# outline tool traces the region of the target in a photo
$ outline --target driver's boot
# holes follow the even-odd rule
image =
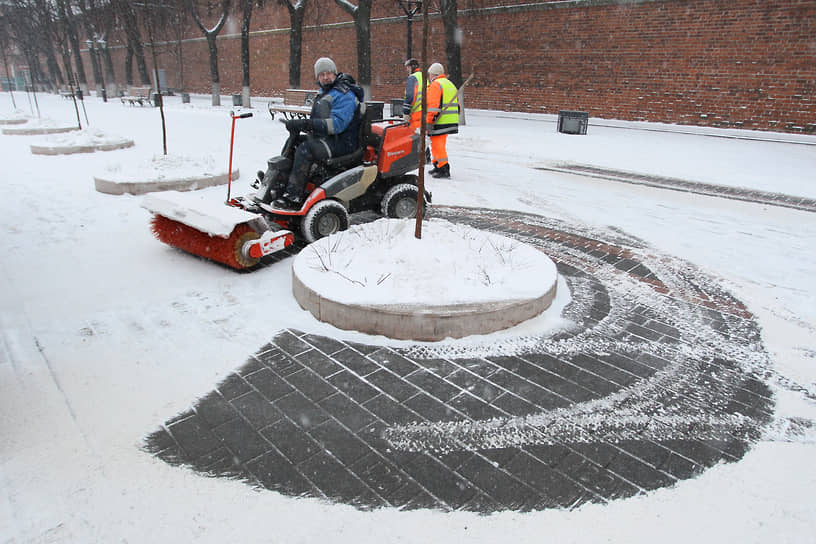
[[[311,167],[311,163],[307,160],[300,160],[296,155],[296,159],[289,177],[285,192],[276,199],[274,203],[275,207],[287,209],[300,209],[305,199],[303,193],[309,171]]]
[[[266,204],[271,204],[279,195],[283,193],[291,170],[291,161],[284,157],[277,157],[268,160],[268,168],[266,172],[258,171],[259,180],[258,185],[259,190],[253,198],[257,202],[262,202]]]
[[[270,169],[265,173],[262,171],[258,171],[259,182],[258,183],[259,193],[253,198],[258,202],[263,202],[268,204],[277,198],[278,193],[282,192],[282,188],[279,184],[279,179],[275,179],[279,177],[279,172],[275,169]]]

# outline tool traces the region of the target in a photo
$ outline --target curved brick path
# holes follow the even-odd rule
[[[434,207],[431,215],[501,233],[539,247],[554,259],[573,296],[563,313],[574,325],[555,335],[491,340],[483,345],[468,343],[422,344],[406,349],[357,344],[291,330],[282,331],[189,410],[166,422],[146,439],[146,449],[169,463],[187,465],[205,474],[233,478],[290,495],[315,497],[368,509],[376,507],[458,509],[482,512],[570,507],[589,501],[603,502],[667,486],[696,475],[717,462],[738,461],[771,418],[773,404],[763,379],[769,363],[752,316],[741,304],[692,265],[660,253],[617,230],[600,231],[516,212]]]

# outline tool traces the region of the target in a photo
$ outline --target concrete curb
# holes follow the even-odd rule
[[[159,191],[188,191],[226,184],[230,178],[226,172],[222,174],[205,177],[200,177],[180,179],[151,180],[124,182],[94,177],[96,191],[114,195],[131,194],[136,195]],[[239,169],[235,168],[232,173],[232,180],[240,178]]]
[[[427,305],[364,305],[346,304],[327,299],[305,285],[298,277],[293,267],[292,281],[294,297],[302,308],[308,311],[318,320],[329,323],[341,329],[350,330],[402,340],[437,341],[447,338],[460,338],[471,335],[486,334],[506,329],[539,315],[552,305],[557,289],[557,277],[545,294],[537,298],[435,306]]]
[[[34,145],[30,146],[32,154],[47,155],[61,155],[66,154],[89,153],[97,151],[108,151],[129,148],[134,146],[134,140],[125,140],[120,142],[91,145],[50,146]]]
[[[17,127],[2,128],[2,133],[8,135],[43,135],[64,133],[81,130],[75,126],[73,127],[39,127],[35,128]]]

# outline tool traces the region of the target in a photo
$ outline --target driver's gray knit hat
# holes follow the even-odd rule
[[[316,61],[314,66],[315,78],[317,79],[321,73],[325,72],[329,72],[337,74],[337,69],[335,64],[333,60],[327,57],[321,57]]]

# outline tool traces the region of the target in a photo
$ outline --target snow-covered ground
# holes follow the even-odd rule
[[[315,321],[291,296],[291,258],[244,275],[166,247],[152,237],[141,196],[103,194],[94,190],[94,176],[124,165],[144,164],[162,151],[160,111],[89,98],[79,116],[84,126],[136,141],[131,149],[62,156],[32,155],[29,147],[47,137],[1,135],[0,271],[4,279],[0,297],[0,538],[4,542],[355,542],[653,542],[816,542],[814,443],[761,441],[738,463],[718,466],[675,487],[605,505],[588,504],[576,510],[482,516],[473,514],[382,510],[371,512],[255,490],[239,482],[207,478],[156,459],[140,449],[144,436],[202,396],[285,326],[332,335],[338,331]],[[545,171],[536,167],[566,162],[816,198],[816,137],[591,120],[587,136],[557,134],[554,116],[468,110],[466,127],[449,139],[452,180],[427,179],[434,204],[491,207],[540,214],[590,226],[618,228],[717,276],[755,315],[780,378],[816,392],[816,254],[816,214]],[[166,97],[169,153],[202,165],[229,163],[230,107],[211,108],[208,96],[194,97],[191,105]],[[243,174],[231,187],[233,194],[247,194],[254,171],[279,152],[287,133],[264,109],[264,99],[254,99],[255,117],[237,121],[234,162]],[[776,388],[778,409],[783,415],[816,419],[816,405],[795,388]],[[57,125],[77,122],[72,101],[40,94],[39,112]],[[8,93],[0,93],[0,118],[16,116]],[[215,201],[225,199],[226,186],[200,190]],[[18,109],[34,114],[25,94],[15,93]]]

